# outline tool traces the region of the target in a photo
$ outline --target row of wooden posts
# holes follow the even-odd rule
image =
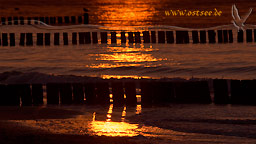
[[[19,33],[19,46],[31,46],[35,45],[40,46],[60,45],[60,39],[63,39],[63,45],[78,45],[89,44],[108,43],[108,32],[100,32],[100,41],[98,38],[98,32],[75,32],[69,33],[66,32],[62,33]],[[216,30],[218,31],[211,30],[206,31],[192,31],[192,43],[196,44],[199,43],[207,43],[206,36],[207,31],[208,33],[208,43],[233,43],[233,35],[232,30]],[[144,43],[157,43],[156,39],[156,31],[143,31],[141,39],[141,32],[121,32],[121,43],[142,43],[142,38]],[[190,42],[189,37],[189,31],[176,31],[176,42],[175,40],[173,31],[158,31],[158,43],[163,43],[174,44],[172,43],[181,44],[187,44]],[[16,44],[15,33],[2,33],[0,39],[0,45],[5,46],[15,46]],[[256,29],[254,30],[254,37],[253,35],[253,29],[246,29],[246,42],[253,42],[253,37],[256,43]],[[117,32],[110,32],[111,44],[117,44]],[[244,42],[244,35],[243,31],[239,31],[237,37],[237,42],[239,43]],[[51,37],[53,34],[53,43],[51,43]],[[36,36],[36,42],[34,42],[33,37]],[[126,33],[128,33],[128,38],[126,37]],[[216,32],[217,34],[217,41],[216,38]],[[72,40],[69,42],[70,38]]]
[[[24,16],[19,17],[13,16],[15,17],[1,17],[1,21],[0,25],[26,25],[24,24],[31,25],[35,25],[44,23],[50,25],[63,25],[63,24],[67,25],[74,24],[72,25],[79,24],[89,24],[89,17],[88,13],[84,13],[83,15],[79,16],[61,16],[43,17],[22,17]]]
[[[136,96],[139,92],[135,89],[140,89],[141,101],[142,106],[161,105],[171,103],[187,103],[208,104],[213,102],[216,104],[233,104],[256,105],[256,80],[230,80],[230,87],[226,79],[215,79],[212,86],[209,85],[210,81],[187,81],[169,82],[151,81],[135,82],[124,82],[120,81],[112,82],[105,81],[94,83],[50,83],[46,84],[47,104],[95,104],[104,105],[110,103],[110,93],[113,97],[113,102],[115,106],[132,105],[138,104]],[[32,105],[43,105],[43,97],[44,93],[43,84],[10,84],[8,85],[0,84],[0,105],[19,105],[22,103],[23,106]],[[212,99],[210,92],[212,88],[214,92],[214,99]]]

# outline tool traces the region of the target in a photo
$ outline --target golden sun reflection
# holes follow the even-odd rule
[[[111,121],[111,115],[113,112],[113,104],[110,104],[109,109],[107,113],[107,117],[106,121],[97,121],[95,120],[96,114],[94,111],[93,115],[93,119],[89,126],[89,130],[95,135],[102,136],[113,136],[111,137],[120,136],[127,136],[131,137],[139,135],[139,133],[138,124],[130,124],[126,122],[124,122],[126,114],[126,107],[123,108],[121,122],[115,122]]]

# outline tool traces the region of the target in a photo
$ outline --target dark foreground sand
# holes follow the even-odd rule
[[[136,142],[130,142],[128,137],[109,137],[101,136],[77,135],[53,134],[43,130],[34,129],[29,127],[23,126],[17,123],[9,122],[6,120],[19,120],[42,119],[60,119],[72,117],[74,115],[79,114],[79,112],[73,111],[50,108],[30,107],[25,108],[11,107],[0,107],[0,144],[129,144],[133,144]]]

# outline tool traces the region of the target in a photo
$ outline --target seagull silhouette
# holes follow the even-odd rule
[[[253,9],[251,8],[250,8],[248,13],[240,18],[238,10],[236,7],[235,3],[233,6],[232,4],[232,9],[231,13],[232,13],[233,20],[231,21],[238,30],[240,30],[240,29],[244,31],[244,24],[247,19],[251,13]]]

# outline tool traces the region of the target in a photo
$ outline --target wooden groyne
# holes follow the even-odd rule
[[[169,44],[216,44],[239,43],[251,43],[256,42],[256,29],[248,29],[244,32],[242,31],[234,32],[234,30],[202,30],[198,31],[194,30],[190,31],[182,31],[178,30],[174,31],[143,31],[139,32],[119,31],[102,31],[104,32],[95,31],[87,32],[89,31],[71,32],[70,31],[64,32],[57,32],[53,31],[36,33],[8,33],[4,32],[0,33],[0,44],[2,47],[9,46],[57,46],[61,45],[65,46],[72,45],[100,44],[115,44],[120,43],[139,44],[143,43],[146,44],[150,43]]]
[[[114,106],[121,106],[125,105],[129,106],[133,106],[139,103],[143,106],[164,105],[174,103],[184,103],[207,104],[213,103],[218,104],[231,104],[252,105],[256,105],[256,99],[255,94],[256,84],[256,80],[228,80],[224,79],[204,80],[187,80],[177,81],[155,80],[140,80],[131,80],[127,81],[119,80],[103,80],[95,82],[79,83],[58,83],[36,84],[0,84],[0,106],[9,105],[17,106],[22,105],[22,106],[33,105],[40,105],[44,104],[44,97],[46,100],[48,105],[60,105],[58,104],[67,105],[73,104],[102,105],[107,105],[113,102]],[[137,101],[138,96],[141,97],[141,101]],[[111,98],[114,101],[110,101]]]

